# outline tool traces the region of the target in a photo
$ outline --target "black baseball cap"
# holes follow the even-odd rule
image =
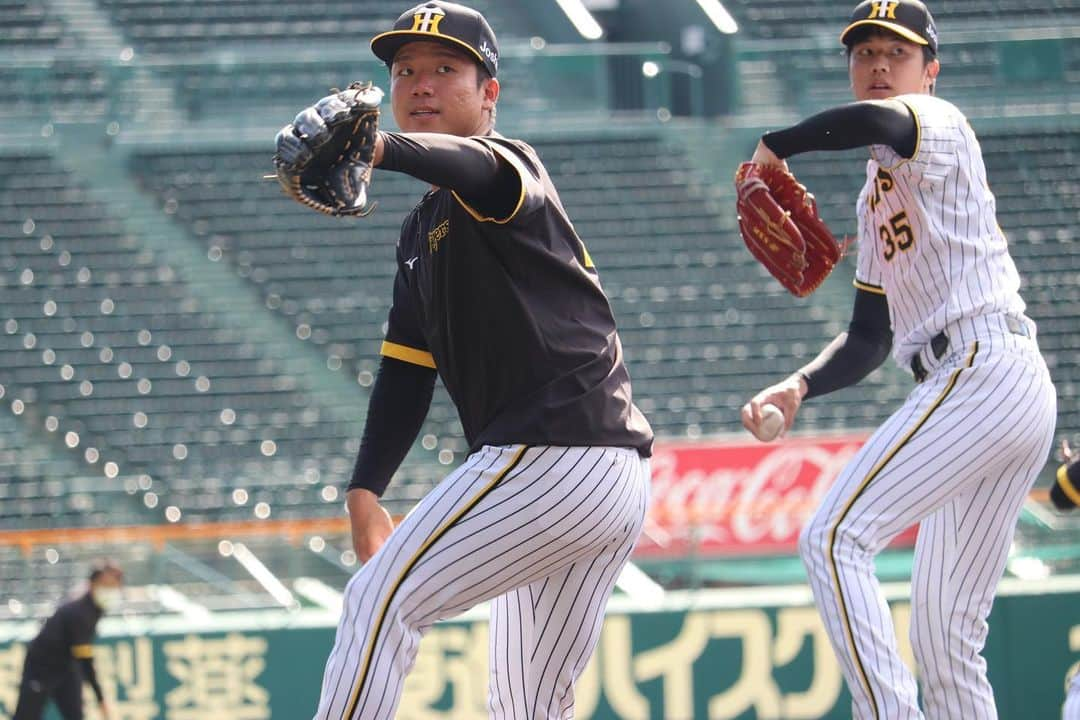
[[[465,51],[471,55],[494,77],[497,73],[499,57],[498,47],[494,32],[482,14],[477,11],[459,4],[437,0],[430,0],[404,12],[395,23],[393,29],[375,36],[370,43],[375,55],[389,66],[400,48],[407,43],[421,40],[441,42]]]
[[[849,45],[848,36],[854,29],[869,26],[878,26],[891,31],[905,39],[928,48],[936,57],[938,50],[938,37],[935,23],[932,16],[924,3],[919,0],[864,0],[853,11],[849,23],[840,36],[841,43]]]

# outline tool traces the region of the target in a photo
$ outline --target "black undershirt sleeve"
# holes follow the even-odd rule
[[[85,682],[90,685],[99,703],[103,702],[103,694],[97,678],[95,669],[92,658],[80,658],[79,661],[82,676]]]
[[[839,335],[812,361],[798,371],[806,381],[808,389],[805,399],[826,394],[857,383],[882,364],[888,356],[892,343],[892,333],[887,300],[885,295],[857,289],[854,304],[852,317],[847,331]]]
[[[812,116],[789,128],[767,133],[761,137],[766,146],[782,159],[804,152],[824,150],[841,150],[872,145],[888,145],[905,159],[914,156],[918,136],[916,119],[905,104],[897,100],[878,101],[865,101],[841,105]]]
[[[433,369],[383,356],[371,393],[365,427],[353,474],[347,489],[365,488],[381,496],[415,440],[430,407],[437,372]]]
[[[488,144],[478,139],[438,133],[399,133],[380,131],[383,141],[383,157],[377,168],[405,173],[433,185],[453,190],[473,207],[493,217],[506,217],[514,211],[521,195],[521,180],[515,168],[507,162]]]

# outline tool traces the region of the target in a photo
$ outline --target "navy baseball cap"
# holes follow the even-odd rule
[[[854,29],[869,26],[877,26],[889,30],[905,39],[928,48],[936,57],[938,50],[938,36],[935,23],[931,14],[923,2],[919,0],[866,0],[855,7],[849,22],[839,38],[842,44],[849,45],[849,35]]]
[[[371,42],[371,48],[375,55],[389,66],[400,48],[407,43],[417,41],[432,41],[439,42],[464,50],[478,61],[493,78],[497,75],[499,56],[498,47],[494,32],[482,14],[477,11],[459,4],[437,0],[431,0],[408,10],[399,17],[391,30],[375,36]]]

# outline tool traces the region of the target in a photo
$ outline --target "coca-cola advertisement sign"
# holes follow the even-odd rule
[[[651,556],[688,554],[795,553],[799,532],[837,476],[867,438],[868,434],[821,437],[788,438],[775,443],[725,441],[679,444],[657,443],[652,461],[652,504],[637,554]],[[907,531],[898,541],[902,544],[913,543],[914,531]]]

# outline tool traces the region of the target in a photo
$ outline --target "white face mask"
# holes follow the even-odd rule
[[[108,611],[117,607],[120,603],[122,599],[122,593],[119,588],[109,587],[98,587],[93,592],[93,601],[104,611]]]

